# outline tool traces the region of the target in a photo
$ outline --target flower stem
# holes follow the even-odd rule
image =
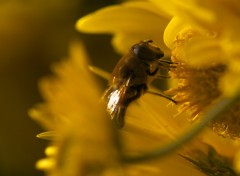
[[[190,141],[191,140],[201,132],[213,119],[217,118],[224,112],[233,105],[240,100],[240,95],[236,96],[231,98],[223,98],[211,109],[208,112],[201,122],[195,125],[189,130],[179,137],[176,141],[172,141],[167,143],[161,147],[155,150],[147,152],[147,153],[135,156],[132,156],[123,154],[122,157],[122,161],[126,163],[137,162],[145,161],[147,160],[159,158],[171,153],[178,149],[184,144]]]

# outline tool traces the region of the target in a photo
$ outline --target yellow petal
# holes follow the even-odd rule
[[[46,131],[48,132],[43,132],[37,135],[38,138],[48,140],[54,140],[55,137],[56,139],[57,134],[53,131]]]
[[[125,130],[134,133],[140,133],[141,131],[147,135],[151,138],[155,139],[160,136],[165,135],[169,138],[175,138],[175,136],[179,135],[183,130],[187,128],[189,124],[187,123],[186,118],[181,118],[181,116],[174,118],[174,116],[177,112],[178,106],[170,104],[172,103],[168,100],[158,96],[149,94],[144,95],[138,100],[129,105],[126,115],[126,125]]]
[[[191,175],[198,176],[202,176],[202,173],[193,167],[192,166],[189,162],[180,157],[177,153],[173,153],[170,155],[160,159],[156,159],[152,161],[148,161],[140,163],[135,164],[127,165],[126,170],[127,173],[134,175],[158,175],[171,176],[176,175],[193,176]],[[130,154],[142,153],[147,152],[151,150],[155,150],[163,145],[164,145],[165,141],[168,137],[163,135],[161,135],[156,131],[155,136],[150,135],[145,131],[147,130],[131,131],[125,131],[129,129],[127,129],[122,132],[124,143],[124,151]],[[147,118],[145,121],[146,125],[148,121],[148,119]],[[181,174],[178,174],[179,170],[181,170]],[[171,169],[171,167],[173,167],[176,169]],[[157,130],[161,132],[161,129]],[[160,117],[158,118],[162,118],[164,117]]]
[[[58,148],[54,146],[48,146],[45,150],[45,154],[48,156],[55,156],[57,153]]]
[[[166,18],[167,19],[171,19],[169,18],[173,17],[168,14],[170,13],[166,13],[165,10],[164,10],[161,8],[156,8],[156,5],[154,3],[150,3],[147,1],[136,1],[130,2],[131,1],[123,3],[124,6],[133,7],[135,7],[147,10],[148,11],[152,11],[152,12],[160,15],[161,16]]]
[[[184,32],[184,31],[189,29],[190,27],[189,25],[184,22],[184,21],[177,17],[173,17],[167,26],[164,32],[164,41],[167,46],[172,49],[173,48],[173,44],[176,39],[176,37],[180,32]]]
[[[54,130],[55,128],[55,123],[53,118],[49,118],[51,117],[47,111],[48,111],[46,106],[43,104],[37,104],[37,105],[28,111],[28,115],[34,120],[36,121],[43,126],[44,129],[49,130]]]
[[[235,156],[233,164],[234,164],[234,168],[237,173],[240,174],[240,151],[238,151]]]
[[[185,122],[186,118],[173,118],[177,107],[169,105],[169,101],[157,96],[146,94],[136,101],[130,104],[127,111],[126,116],[126,125],[121,133],[124,141],[123,146],[123,151],[129,154],[134,154],[145,153],[158,148],[164,145],[167,141],[175,139],[176,136],[183,133],[183,128],[185,129],[189,125]],[[179,175],[179,170],[182,170],[180,175],[189,176],[193,175],[196,176],[203,176],[201,172],[196,169],[187,161],[181,158],[178,154],[174,153],[166,157],[160,159],[156,159],[152,161],[148,161],[138,164],[127,165],[126,170],[127,174],[138,175],[162,175],[166,176]],[[175,169],[171,169],[172,165]]]
[[[176,8],[174,3],[173,0],[167,0],[169,1],[161,0],[148,0],[154,4],[156,4],[159,8],[160,9],[161,9],[166,13],[172,16],[175,16],[176,14]]]
[[[220,88],[225,96],[231,97],[235,96],[239,93],[240,87],[240,81],[239,76],[240,76],[239,72],[227,72],[221,79],[219,85]]]
[[[168,49],[163,41],[162,36],[155,33],[143,33],[137,32],[133,34],[125,32],[126,33],[122,33],[118,32],[120,33],[116,33],[113,38],[112,41],[113,46],[115,46],[116,51],[123,54],[127,52],[133,45],[144,39],[151,39],[153,40],[155,45],[161,48],[161,49],[164,53],[165,56],[170,55],[170,50]]]
[[[213,30],[217,30],[217,31],[226,29],[227,28],[233,24],[238,23],[239,23],[239,18],[240,2],[237,0],[220,0],[222,1],[214,0],[211,1],[207,0],[195,0],[196,2],[196,7],[199,7],[194,9],[197,11],[193,13],[193,20],[197,21],[200,24],[206,28]]]
[[[106,71],[94,66],[90,65],[89,68],[90,71],[95,74],[102,78],[107,80],[107,81],[111,79],[111,74],[107,72]]]
[[[46,170],[47,171],[53,169],[56,165],[56,161],[54,159],[48,158],[47,159],[43,159],[39,160],[36,164],[36,168],[40,170]]]
[[[195,66],[200,65],[204,66],[202,65],[208,66],[214,63],[215,64],[222,64],[226,62],[226,60],[224,57],[225,55],[220,45],[219,46],[219,42],[217,39],[209,38],[202,36],[204,37],[196,37],[194,38],[186,44],[185,48],[186,58],[188,63],[193,65]]]
[[[176,0],[167,0],[169,1],[161,0],[152,0],[150,1],[156,4],[156,5],[167,13],[171,14],[172,16],[176,16],[180,18],[186,22],[186,23],[194,25],[199,26],[205,25],[205,23],[211,24],[216,18],[215,14],[210,10],[212,9],[203,8],[198,4],[200,3],[196,1],[198,0],[180,0],[182,1]]]
[[[149,176],[204,176],[204,174],[199,170],[192,166],[192,164],[182,158],[177,154],[172,154],[171,156],[167,156],[167,157],[156,160],[138,163],[136,164],[127,165],[126,167],[126,171],[127,175],[134,176],[140,176],[144,175]],[[145,143],[146,146],[149,143]]]
[[[120,32],[124,32],[122,31],[133,33],[137,31],[141,31],[145,32],[149,31],[159,33],[159,31],[163,31],[168,21],[166,18],[161,16],[157,13],[149,9],[145,8],[131,6],[119,5],[111,6],[99,10],[78,20],[76,26],[79,31],[93,33],[105,33]],[[151,5],[148,2],[147,5]]]
[[[163,51],[169,52],[167,48],[163,42],[163,33],[166,26],[169,20],[169,17],[157,8],[150,3],[146,2],[138,3],[134,3],[132,2],[121,5],[110,6],[99,10],[78,20],[76,24],[77,29],[82,32],[93,33],[111,33],[115,34],[113,41],[113,43],[116,47],[118,52],[125,53],[134,44],[140,41],[140,40],[151,39],[159,45]]]

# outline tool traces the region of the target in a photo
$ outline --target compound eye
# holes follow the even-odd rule
[[[132,47],[132,51],[137,58],[147,61],[153,61],[158,59],[164,56],[163,52],[158,48],[158,47],[148,44],[152,41],[150,40],[146,42],[141,42],[137,44]]]
[[[164,53],[159,50],[158,54],[157,52],[156,54],[156,58],[162,58],[164,55]]]
[[[142,45],[138,45],[140,46],[136,46],[133,50],[134,54],[138,57],[142,59],[147,59],[150,55],[151,57],[152,53],[150,49],[149,50],[148,46]]]
[[[140,48],[142,47],[139,46],[137,46],[133,48],[133,53],[137,56],[138,56],[140,52]]]

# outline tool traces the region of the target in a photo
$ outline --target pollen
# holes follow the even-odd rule
[[[218,118],[213,121],[210,125],[215,132],[220,135],[224,137],[226,137],[234,139],[239,139],[240,137],[240,118],[239,120],[240,114],[240,103],[237,103],[228,111],[223,114]]]
[[[222,96],[221,88],[220,90],[219,85],[219,81],[223,75],[227,72],[227,66],[223,64],[213,62],[208,64],[208,66],[193,66],[187,62],[190,58],[186,58],[184,49],[186,44],[194,37],[199,36],[198,32],[190,30],[178,35],[175,40],[171,58],[175,65],[170,71],[171,78],[177,81],[177,86],[167,91],[166,90],[166,94],[174,95],[173,99],[179,104],[178,112],[181,113],[187,111],[190,115],[188,120],[191,122],[198,120],[200,116],[204,118],[204,114],[214,103],[218,98]],[[227,112],[220,117],[214,120],[209,126],[218,134],[224,137],[229,137],[234,139],[240,137],[240,103],[234,106]]]
[[[175,95],[174,98],[178,103],[180,105],[179,110],[180,113],[187,110],[191,112],[190,120],[192,121],[196,120],[201,112],[207,107],[216,99],[221,95],[221,91],[218,87],[218,83],[219,79],[223,74],[225,70],[225,66],[221,64],[211,64],[207,67],[194,67],[187,63],[187,59],[184,54],[184,50],[185,46],[194,36],[198,36],[197,32],[191,30],[184,33],[178,35],[175,41],[171,59],[175,63],[176,67],[172,68],[170,71],[171,78],[178,80],[177,87],[167,91],[167,93]]]

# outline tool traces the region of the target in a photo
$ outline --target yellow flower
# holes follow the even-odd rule
[[[240,9],[236,1],[200,1],[196,0],[186,5],[179,3],[172,3],[175,10],[171,11],[174,16],[165,31],[165,40],[167,44],[172,50],[172,60],[179,63],[179,67],[176,69],[171,71],[173,78],[179,79],[178,88],[172,90],[171,93],[177,92],[176,98],[182,105],[183,110],[187,109],[191,111],[192,115],[191,120],[195,120],[208,109],[210,105],[214,104],[217,99],[222,96],[227,96],[232,97],[237,96],[240,87],[240,83],[238,78],[240,73],[236,66],[239,62],[240,54],[238,50],[239,36],[238,32],[236,30],[240,24],[238,18]],[[239,120],[239,110],[240,106],[239,103],[231,107],[229,111],[223,114],[218,118],[213,120],[213,121],[210,125],[214,131],[223,136],[235,139],[240,137]],[[226,23],[221,22],[226,20]]]
[[[190,28],[199,34],[194,35],[186,42],[184,50],[185,54],[185,60],[190,64],[196,67],[211,67],[212,65],[223,64],[226,68],[224,74],[220,77],[219,84],[219,88],[225,96],[234,96],[238,91],[240,87],[239,74],[239,69],[237,66],[239,62],[239,58],[240,54],[238,49],[240,36],[237,29],[240,27],[239,16],[240,9],[239,2],[234,0],[209,1],[205,0],[203,1],[195,0],[190,3],[183,1],[179,3],[172,1],[173,10],[170,12],[174,16],[169,24],[165,32],[165,40],[169,47],[173,47],[175,39],[185,31],[185,34]],[[160,5],[162,1],[153,1]]]
[[[79,20],[76,25],[77,29],[83,32],[94,33],[113,33],[115,34],[112,42],[118,52],[122,53],[126,53],[132,45],[144,39],[151,39],[163,50],[165,54],[171,51],[167,48],[162,39],[165,28],[169,21],[171,17],[159,9],[157,9],[155,5],[151,3],[142,1],[132,2],[125,3],[120,6],[110,6],[100,10],[94,13],[84,17]]]
[[[48,175],[76,176],[77,175],[112,175],[119,170],[118,161],[117,144],[115,143],[114,136],[115,133],[111,125],[110,121],[104,110],[104,106],[99,102],[100,92],[96,87],[98,86],[89,72],[86,60],[87,57],[81,45],[75,43],[71,45],[70,52],[71,57],[54,66],[53,69],[55,75],[44,79],[40,82],[41,91],[45,102],[38,105],[34,108],[30,110],[29,114],[36,120],[40,122],[47,130],[54,131],[41,135],[52,139],[51,147],[45,151],[49,158],[38,161],[37,167],[45,170]]]
[[[208,111],[215,105],[217,101],[223,97],[238,97],[240,85],[239,78],[240,74],[238,66],[240,53],[239,52],[239,35],[238,30],[240,26],[239,16],[240,12],[239,2],[235,0],[207,1],[209,0],[185,0],[181,1],[175,0],[166,1],[160,0],[150,0],[148,1],[139,1],[129,2],[104,8],[82,18],[76,24],[77,29],[82,32],[95,33],[110,33],[114,35],[113,40],[113,44],[118,52],[125,53],[131,45],[141,40],[149,38],[154,40],[167,55],[171,55],[172,61],[176,63],[176,68],[171,69],[170,73],[172,78],[178,80],[176,88],[171,89],[166,93],[175,94],[174,98],[180,105],[178,114],[184,113],[185,111],[190,112],[190,115],[183,115],[192,121],[203,120]],[[235,103],[229,110],[223,113],[213,120],[209,125],[216,134],[233,139],[239,139],[240,136],[239,103]],[[149,119],[146,118],[132,126],[144,126],[149,123]],[[203,152],[206,156],[216,153],[209,147],[209,153]],[[198,162],[193,159],[189,159],[202,170]],[[226,163],[222,157],[218,163]],[[225,156],[222,151],[218,151],[217,154]],[[153,123],[149,128],[152,129],[157,125]],[[145,129],[143,129],[133,133],[142,133]],[[150,132],[152,134],[156,134],[156,129]],[[210,171],[203,170],[206,174],[210,174]],[[211,159],[217,163],[215,156]],[[211,170],[211,174],[217,172],[216,170]],[[222,139],[226,142],[230,139]],[[195,156],[196,160],[201,159]],[[234,159],[234,154],[230,156]],[[221,167],[219,164],[216,168]],[[218,144],[215,148],[219,148]]]

